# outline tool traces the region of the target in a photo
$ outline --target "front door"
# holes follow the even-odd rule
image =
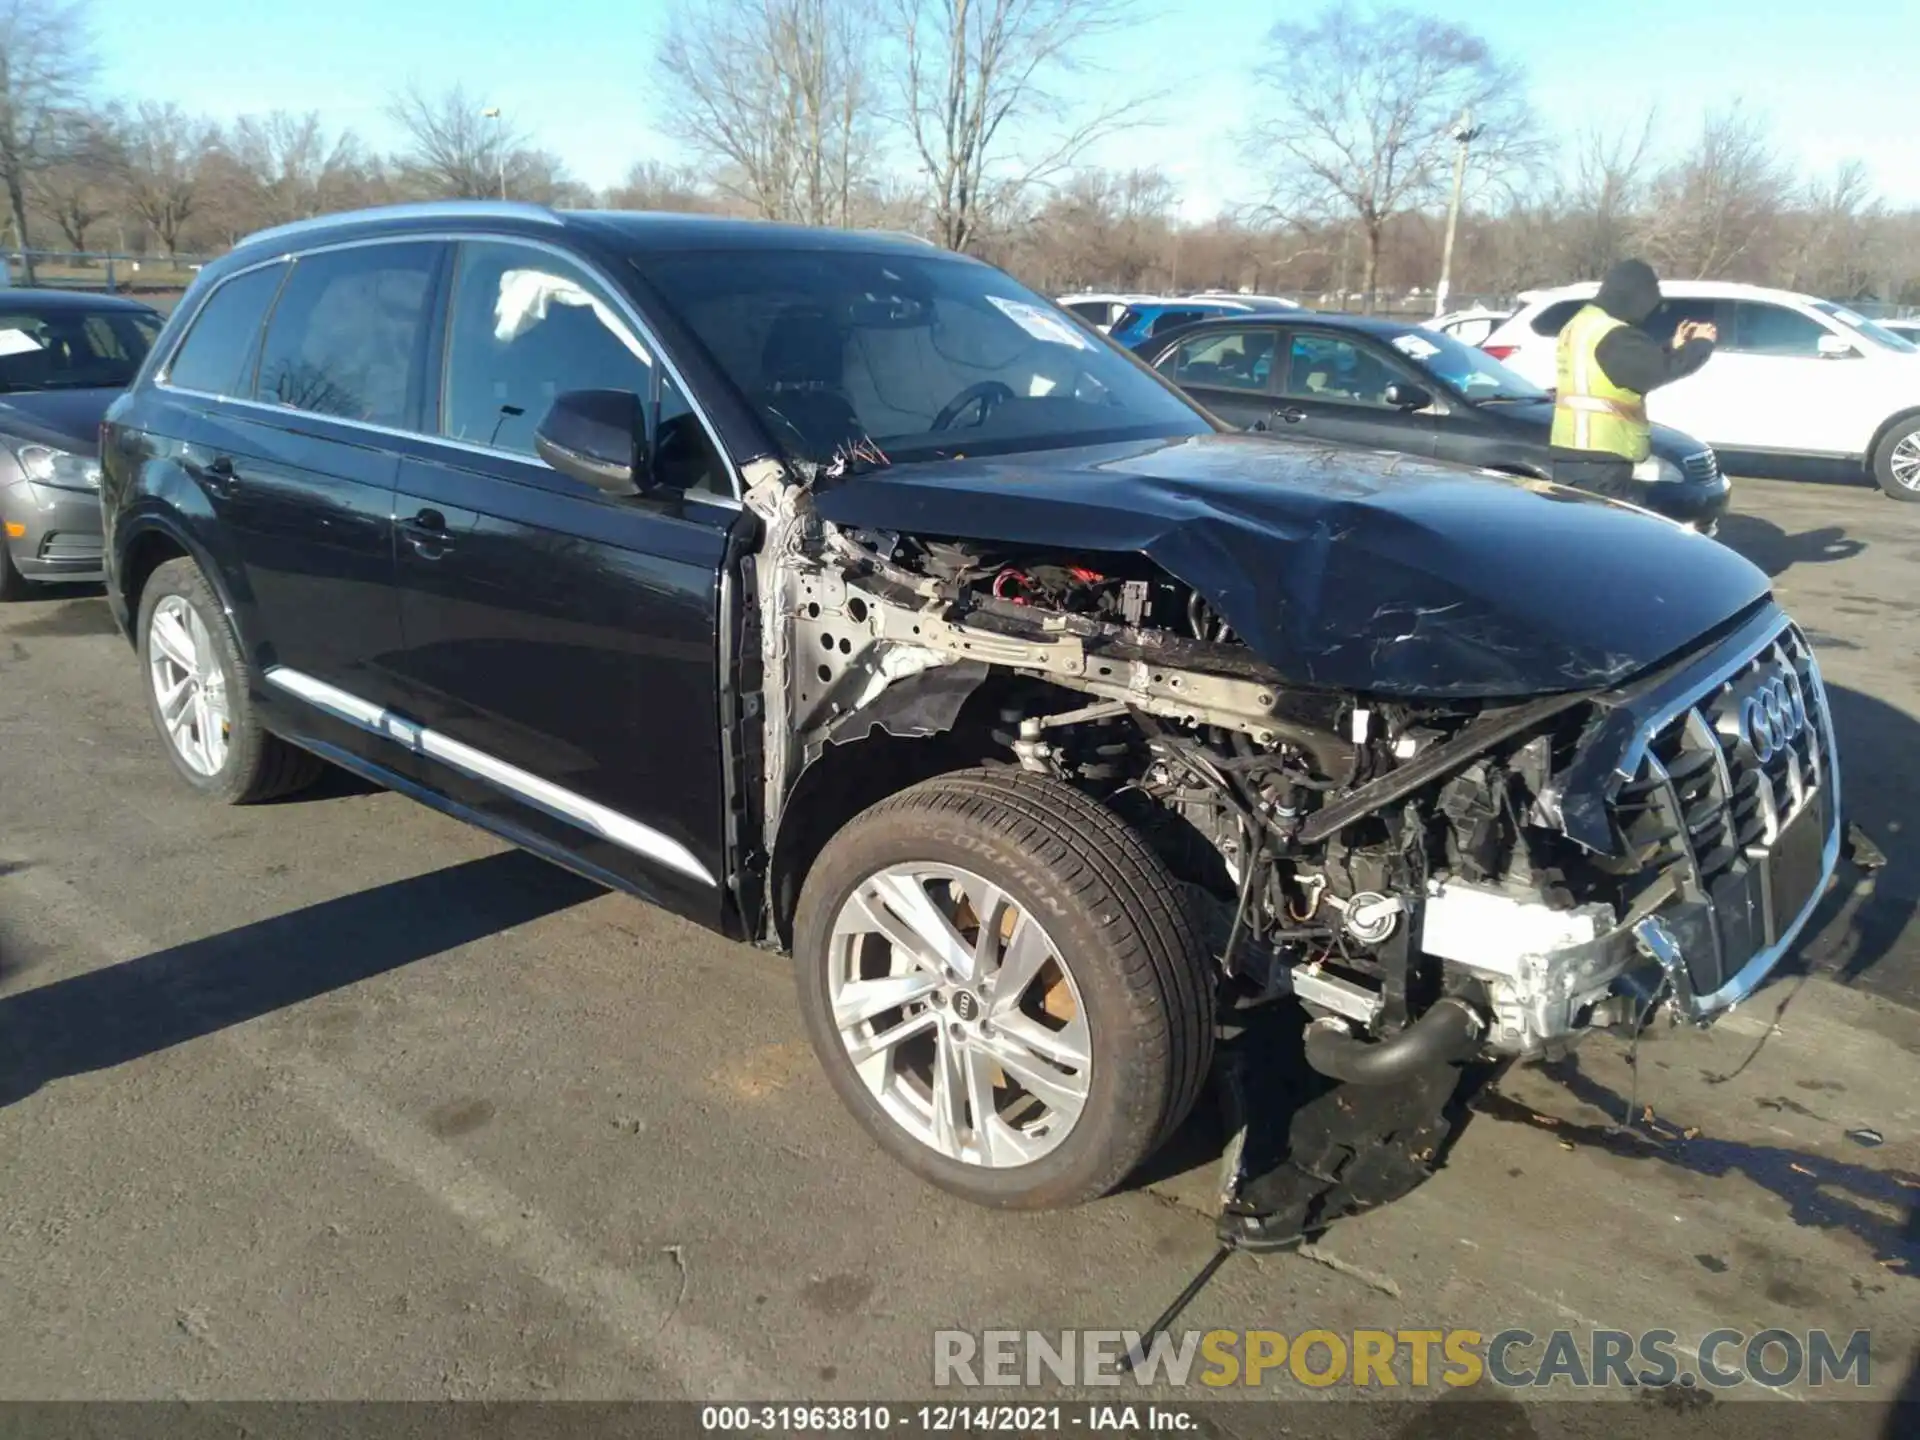
[[[1277,333],[1271,328],[1249,327],[1228,329],[1208,329],[1179,342],[1156,362],[1156,368],[1211,412],[1239,428],[1248,429],[1268,423],[1273,407],[1271,387]]]
[[[1271,427],[1276,433],[1428,457],[1436,453],[1436,419],[1430,407],[1415,412],[1388,404],[1387,391],[1394,384],[1417,385],[1431,394],[1433,386],[1359,335],[1301,328],[1289,333]]]
[[[665,905],[717,924],[725,880],[717,625],[720,573],[740,510],[719,454],[614,295],[582,268],[546,250],[499,240],[462,243],[453,283],[437,424],[442,440],[418,445],[401,462],[396,501],[403,713],[422,727],[417,747],[435,766],[434,785],[510,832],[522,832]],[[556,473],[534,454],[533,434],[557,394],[580,389],[629,389],[649,398],[655,476],[669,484],[643,496],[614,497]]]
[[[1706,366],[1717,389],[1743,397],[1738,429],[1716,437],[1700,433],[1699,438],[1734,449],[1841,454],[1858,451],[1879,417],[1863,415],[1863,400],[1871,402],[1870,388],[1862,385],[1861,372],[1865,365],[1858,337],[1847,337],[1853,348],[1846,354],[1822,355],[1820,341],[1836,333],[1807,313],[1773,302],[1740,300],[1732,304],[1732,325]]]

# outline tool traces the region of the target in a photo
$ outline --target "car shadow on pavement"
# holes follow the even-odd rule
[[[1721,520],[1716,538],[1776,579],[1796,565],[1830,563],[1851,559],[1866,549],[1866,542],[1849,537],[1843,526],[1832,525],[1791,534],[1773,521],[1754,514],[1728,513]]]
[[[1920,962],[1920,858],[1914,854],[1912,832],[1920,820],[1920,723],[1886,702],[1847,687],[1829,684],[1827,690],[1841,766],[1842,821],[1859,826],[1885,856],[1885,868],[1864,872],[1843,854],[1837,882],[1816,911],[1794,957],[1778,974],[1813,971],[1851,986],[1858,984],[1920,1010],[1920,964],[1909,964],[1903,973],[1882,974],[1883,967],[1903,954]]]
[[[499,933],[607,893],[603,888],[522,851],[506,851],[340,897],[0,998],[0,1107],[18,1101],[58,1078],[109,1068],[190,1041]]]

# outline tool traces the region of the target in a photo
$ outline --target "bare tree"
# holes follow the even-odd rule
[[[0,183],[4,183],[16,241],[21,248],[27,283],[35,281],[27,210],[28,189],[33,177],[66,160],[73,130],[70,120],[96,67],[84,0],[0,0]]]
[[[112,215],[117,199],[116,188],[125,163],[120,114],[115,111],[74,110],[61,117],[62,134],[57,147],[60,159],[29,174],[28,195],[39,215],[52,221],[73,251],[86,251],[88,235],[96,224]]]
[[[657,57],[664,126],[717,174],[720,189],[737,196],[762,218],[847,226],[854,196],[865,182],[872,163],[872,97],[867,93],[871,23],[864,0],[681,0],[672,13]]]
[[[1856,160],[1842,163],[1831,176],[1814,180],[1805,187],[1800,202],[1784,225],[1791,240],[1782,267],[1786,288],[1852,299],[1873,288],[1881,265],[1880,247],[1873,243],[1884,213],[1864,164]]]
[[[703,212],[717,208],[716,201],[694,169],[655,161],[638,161],[631,166],[623,182],[605,192],[604,202],[609,208],[640,211]]]
[[[1748,253],[1764,253],[1775,237],[1781,217],[1792,201],[1792,185],[1763,122],[1736,106],[1707,116],[1694,149],[1667,168],[1656,181],[1644,238],[1645,248],[1666,270],[1698,278],[1726,276]]]
[[[1083,67],[1087,43],[1131,21],[1128,0],[891,0],[899,24],[901,115],[913,154],[928,186],[934,238],[952,250],[974,247],[994,207],[1022,201],[1031,187],[1068,169],[1091,144],[1122,126],[1134,107],[1120,100],[1076,116],[1054,85]]]
[[[1269,34],[1268,48],[1276,57],[1257,72],[1270,103],[1264,118],[1243,139],[1243,150],[1256,173],[1279,169],[1270,204],[1278,214],[1350,221],[1364,246],[1364,289],[1369,310],[1379,284],[1382,241],[1391,220],[1436,198],[1453,153],[1452,132],[1463,112],[1471,111],[1480,134],[1470,153],[1473,173],[1481,186],[1502,179],[1533,159],[1539,146],[1520,77],[1471,32],[1429,17],[1391,8],[1370,14],[1335,5],[1308,24],[1281,22]]]
[[[389,103],[386,114],[407,135],[407,145],[397,158],[402,185],[411,192],[430,198],[484,198],[501,194],[504,177],[511,178],[515,154],[526,149],[528,138],[497,113],[493,114],[459,84],[434,96],[411,84]]]
[[[1609,132],[1595,128],[1575,139],[1572,189],[1562,198],[1567,217],[1564,238],[1564,279],[1599,278],[1629,253],[1652,179],[1650,155],[1656,116],[1650,111],[1637,133],[1631,130]]]
[[[200,184],[206,157],[219,144],[219,131],[211,122],[188,113],[173,103],[141,102],[126,132],[122,178],[126,204],[152,231],[169,257],[178,252],[180,234],[201,200]]]
[[[286,223],[362,203],[367,197],[372,164],[358,138],[349,130],[330,136],[316,112],[296,113],[275,111],[263,116],[245,116],[234,123],[224,143],[245,193],[234,198],[246,212],[246,229]]]

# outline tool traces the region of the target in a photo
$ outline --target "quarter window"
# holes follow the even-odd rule
[[[250,375],[266,315],[286,273],[287,265],[277,264],[242,273],[220,284],[206,300],[169,366],[168,382],[180,388],[218,395],[251,393]]]
[[[1544,308],[1532,320],[1531,327],[1536,334],[1548,337],[1557,337],[1574,316],[1590,302],[1578,298],[1556,302]]]
[[[1829,332],[1812,318],[1780,305],[1752,302],[1737,302],[1734,307],[1734,331],[1731,349],[1763,355],[1809,357],[1818,356],[1820,339]]]
[[[1272,369],[1276,338],[1273,331],[1233,330],[1196,335],[1176,345],[1158,364],[1159,369],[1180,385],[1265,392]]]
[[[373,245],[317,253],[298,260],[274,311],[263,349],[256,396],[262,400],[309,412],[395,428],[414,426],[424,385],[426,345],[435,274],[443,247],[429,241]]]
[[[442,412],[442,430],[449,438],[531,456],[535,454],[534,435],[557,395],[574,390],[616,390],[651,396],[652,364],[646,346],[632,334],[599,287],[575,267],[551,253],[509,243],[471,242],[462,246],[453,295]]]

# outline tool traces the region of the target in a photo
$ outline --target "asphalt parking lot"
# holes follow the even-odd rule
[[[99,598],[82,592],[0,610],[0,1335],[0,1398],[926,1396],[935,1328],[1145,1327],[1213,1252],[1204,1162],[1073,1213],[1009,1217],[952,1202],[881,1157],[842,1112],[806,1050],[782,963],[580,881],[406,801],[340,778],[312,797],[243,811],[203,807],[175,782],[148,727],[137,669]],[[1815,642],[1835,698],[1849,810],[1891,857],[1870,883],[1848,867],[1797,967],[1710,1034],[1666,1033],[1642,1043],[1636,1080],[1621,1044],[1602,1038],[1551,1071],[1516,1071],[1466,1126],[1442,1171],[1406,1199],[1336,1225],[1306,1254],[1232,1259],[1192,1305],[1194,1328],[1670,1328],[1684,1341],[1720,1327],[1874,1332],[1870,1400],[1820,1421],[1834,1435],[1883,1433],[1885,1401],[1911,1385],[1920,1328],[1920,920],[1920,511],[1859,487],[1744,481],[1723,538],[1764,566]],[[1274,1392],[1327,1400],[1352,1391],[1306,1391],[1279,1377]],[[1389,1417],[1377,1434],[1443,1434]]]

